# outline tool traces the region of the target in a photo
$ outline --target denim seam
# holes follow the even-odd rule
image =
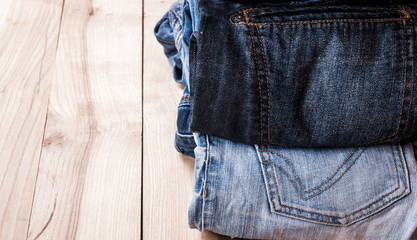
[[[181,101],[178,105],[178,109],[185,109],[189,111],[190,111],[191,105],[190,106],[190,101],[188,100],[184,100],[186,101]]]
[[[190,96],[184,96],[180,99],[180,103],[182,103],[190,100]]]
[[[194,136],[192,135],[186,135],[182,134],[177,131],[176,135],[181,138],[190,139],[194,138]]]
[[[337,0],[321,0],[311,3],[303,3],[305,4],[301,3],[300,5],[299,1],[291,2],[290,4],[297,7],[300,6],[318,6],[327,4],[335,2]]]
[[[268,124],[267,128],[268,128],[267,132],[268,138],[268,142],[270,142],[270,92],[269,83],[268,70],[265,55],[264,51],[264,47],[260,36],[259,27],[257,26],[255,26],[257,31],[257,37],[260,45],[262,56],[263,61],[265,70],[265,74],[267,85],[267,90],[268,98],[267,102],[268,102],[267,108],[268,116]]]
[[[234,23],[232,21],[232,24],[237,25],[246,25],[253,26],[258,25],[256,26],[275,25],[284,25],[282,26],[289,25],[306,25],[310,24],[327,23],[379,23],[394,22],[403,21],[403,18],[392,18],[394,19],[376,20],[357,20],[341,19],[335,20],[337,19],[327,20],[308,21],[294,22],[282,22],[284,23],[277,22],[249,23],[242,23],[244,22]]]
[[[396,161],[394,157],[394,162],[396,168],[397,178],[397,187],[392,191],[386,194],[377,200],[366,206],[348,215],[341,217],[325,215],[325,214],[318,213],[307,211],[289,206],[284,205],[281,203],[279,193],[277,195],[280,206],[296,210],[302,212],[313,214],[320,216],[324,216],[326,217],[340,219],[348,217],[366,209],[379,202],[396,191],[400,188],[400,178]],[[386,206],[393,201],[404,196],[408,188],[407,184],[405,184],[404,188],[403,192],[389,200],[387,202],[373,210],[371,212],[365,213],[347,222],[346,225],[348,225],[365,216],[369,216],[376,212],[380,209]],[[294,214],[280,211],[276,209],[273,199],[274,197],[270,196],[274,211],[294,216],[298,218],[301,218],[309,220],[316,221],[338,226],[342,225],[344,224],[339,224],[322,220],[301,216]],[[270,194],[272,193],[268,173],[263,162],[262,163],[264,167],[264,171],[267,179],[267,183]],[[402,165],[404,176],[405,183],[408,181],[405,178],[406,173],[405,172],[405,164],[403,158],[400,153],[400,158],[402,161]],[[275,171],[272,171],[276,187],[278,186],[277,181],[275,175]],[[264,161],[263,154],[260,154],[262,161]],[[278,192],[278,187],[276,191]],[[393,153],[394,156],[396,155]],[[392,151],[392,145],[391,149]]]
[[[412,30],[412,36],[413,40],[411,45],[412,49],[412,57],[411,66],[412,64],[411,70],[412,80],[411,84],[410,97],[410,102],[408,111],[407,116],[407,118],[403,132],[400,138],[402,138],[404,135],[406,131],[408,125],[410,112],[411,112],[413,100],[414,79],[415,78],[414,73],[414,59],[415,52],[414,46],[415,42],[414,29],[414,23],[411,28]],[[404,21],[404,25],[406,24]]]
[[[244,8],[237,11],[233,16],[241,14],[241,12],[245,11],[248,13],[249,13],[256,10],[274,10],[278,7],[285,8],[289,10],[293,10],[295,8],[291,8],[290,6],[281,5],[283,6],[271,7],[258,7]],[[401,8],[387,7],[378,7],[377,10],[382,10],[389,11],[391,12],[395,10],[400,11],[401,14],[405,12],[401,12],[402,10]],[[329,2],[325,4],[331,3],[337,1],[335,0],[332,0]],[[337,5],[332,5],[335,6]],[[306,6],[305,4],[304,6]]]
[[[183,26],[182,21],[182,17],[180,17],[180,16],[175,10],[171,9],[170,11],[174,14],[177,19],[178,22],[179,20],[180,25]]]
[[[209,139],[208,135],[206,135],[207,153],[206,171],[205,178],[204,195],[203,198],[205,199],[207,198],[208,186],[207,187],[208,183],[208,175],[210,159],[210,146]]]
[[[204,190],[202,202],[202,207],[201,226],[201,231],[202,229],[203,233],[206,228],[205,224],[207,224],[206,221],[208,221],[207,216],[205,215],[209,214],[209,211],[206,211],[206,207],[209,207],[209,205],[207,205],[207,194],[208,174],[208,165],[210,158],[210,150],[211,146],[210,145],[209,137],[208,135],[204,135],[204,137],[206,148],[206,156],[204,174],[205,172],[204,181]]]
[[[268,113],[268,117],[267,134],[268,138],[267,140],[269,144],[282,146],[282,144],[276,143],[271,140],[270,131],[270,88],[268,72],[268,67],[265,56],[265,52],[263,43],[261,38],[260,35],[259,27],[257,26],[255,26],[257,31],[257,35],[260,46],[261,51],[264,64],[265,72],[266,83],[267,87],[268,101],[267,109]]]
[[[251,8],[247,8],[239,10],[235,15],[238,14],[240,14],[240,12],[245,11],[248,13],[255,10],[273,10],[277,8],[278,7],[253,7]],[[401,12],[402,10],[403,8],[386,7],[378,7],[377,10],[383,10],[392,12],[392,11],[396,10],[400,11],[401,14],[405,12]],[[331,3],[337,0],[329,0],[331,1],[325,4]],[[284,6],[281,6],[288,9],[294,9],[289,7]]]
[[[260,8],[254,7],[256,8],[249,8],[240,10],[231,16],[228,20],[234,25],[296,25],[305,24],[328,23],[333,23],[337,22],[346,23],[360,23],[364,22],[375,23],[394,22],[411,20],[411,16],[405,8],[397,9],[403,16],[399,18],[375,19],[365,19],[361,20],[345,19],[331,19],[325,20],[307,21],[285,22],[271,22],[251,23],[249,22],[250,18],[248,15],[248,13],[255,10],[273,9],[269,7],[265,8]],[[233,18],[238,15],[242,14],[242,13],[246,15],[246,22],[241,21],[237,22],[233,22]],[[393,11],[396,9],[390,8],[378,8],[378,10],[384,10]]]
[[[337,0],[327,0],[329,1],[324,1],[312,3],[311,5],[307,5],[309,6],[313,6],[314,5],[319,6],[332,3],[336,1]]]
[[[266,187],[267,185],[268,189],[267,193],[269,202],[272,203],[273,210],[276,211],[276,207],[274,201],[274,199],[272,195],[273,194],[271,188],[269,181],[270,181],[268,175],[266,165],[263,164],[263,163],[265,160],[263,154],[264,153],[260,153],[261,161],[261,165],[263,169],[264,175],[263,173],[265,179]],[[278,186],[277,183],[276,186]]]
[[[353,161],[341,175],[332,183],[328,186],[326,187],[322,190],[306,198],[303,195],[295,182],[288,173],[282,167],[272,163],[263,162],[262,164],[265,164],[274,166],[282,170],[289,178],[296,188],[298,192],[303,200],[307,200],[316,196],[320,194],[325,191],[331,187],[340,180],[340,178],[344,176],[345,174],[357,160],[359,158],[366,148],[366,146],[358,155]],[[342,167],[347,162],[345,161],[343,165],[342,163]],[[348,157],[347,161],[349,159]],[[270,151],[269,154],[271,153]]]
[[[176,39],[175,40],[175,45],[178,51],[180,50],[182,38],[183,38],[183,34],[182,29],[178,32]]]
[[[253,56],[255,64],[255,68],[257,76],[258,84],[259,96],[260,106],[260,140],[261,146],[263,143],[263,127],[262,108],[262,90],[260,77],[258,67],[257,57],[256,53],[256,49],[253,36],[252,29],[249,25],[248,27],[248,31],[249,31],[252,43]],[[246,12],[244,12],[244,15],[247,22],[249,21],[249,19]]]
[[[173,42],[169,42],[171,41],[164,40],[160,38],[156,37],[158,41],[169,45],[175,45],[175,43]]]
[[[309,193],[319,188],[331,180],[339,171],[345,164],[353,155],[355,153],[358,151],[358,147],[354,149],[354,150],[344,161],[334,173],[333,175],[329,177],[326,181],[315,187],[311,189],[307,190],[305,190],[305,188],[303,184],[293,166],[287,158],[281,154],[277,152],[269,150],[263,149],[259,149],[260,151],[264,152],[274,153],[280,156],[281,157],[290,165],[294,172],[302,188],[305,193]],[[266,164],[273,165],[279,167],[278,165],[271,163],[264,163]],[[363,151],[358,155],[360,156],[361,154],[365,149],[361,150]]]

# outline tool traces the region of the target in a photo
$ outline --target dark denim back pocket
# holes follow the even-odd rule
[[[215,18],[208,14],[217,7],[202,5],[202,30],[198,39],[197,64],[195,73],[191,77],[191,93],[195,95],[191,128],[195,131],[242,142],[251,143],[305,147],[332,146],[340,147],[366,145],[387,142],[406,141],[417,138],[417,110],[412,102],[416,99],[414,77],[415,29],[413,21],[414,11],[410,6],[322,6],[300,7],[253,7],[225,4],[225,14],[229,23],[217,13]],[[216,31],[219,37],[214,40],[210,33]]]
[[[408,172],[401,145],[386,145],[382,144],[374,147],[360,147],[348,149],[305,149],[301,151],[296,149],[266,146],[259,146],[257,149],[260,161],[272,212],[309,221],[330,225],[350,225],[382,210],[388,207],[398,200],[407,195],[410,191]]]

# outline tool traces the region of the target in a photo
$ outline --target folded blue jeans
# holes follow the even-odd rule
[[[393,239],[415,239],[417,235],[411,236],[417,228],[417,164],[411,144],[386,144],[367,148],[333,149],[310,149],[303,151],[288,148],[242,144],[206,135],[196,134],[197,146],[196,151],[195,182],[193,199],[189,209],[189,225],[202,231],[210,231],[233,237],[253,239]]]
[[[250,144],[263,144],[294,147],[341,147],[362,146],[383,143],[408,142],[417,140],[417,90],[415,65],[417,25],[415,24],[417,4],[395,4],[363,5],[373,1],[362,0],[361,5],[349,4],[350,0],[328,1],[299,1],[291,3],[280,1],[275,4],[250,3],[226,0],[200,0],[199,5],[201,27],[193,35],[194,40],[190,46],[190,84],[192,104],[191,131]]]
[[[343,148],[291,148],[268,144],[245,144],[204,134],[194,133],[194,138],[176,139],[177,150],[181,145],[181,152],[194,156],[191,152],[195,145],[195,184],[193,198],[189,208],[189,226],[204,231],[210,231],[234,237],[261,239],[412,239],[412,234],[417,228],[417,196],[414,190],[417,183],[416,161],[411,144],[384,144]],[[189,47],[197,42],[192,36],[200,33],[200,20],[196,0],[187,0],[173,5],[170,11],[157,26],[155,32],[163,46],[168,58],[181,60],[182,77],[180,81],[185,87],[178,114],[178,125],[186,135],[182,135],[190,138],[190,106],[194,98],[190,98]],[[177,53],[172,55],[166,49],[170,46],[175,46]],[[183,14],[182,21],[175,17]],[[171,60],[173,66],[180,66]],[[182,36],[182,43],[177,44]],[[305,1],[312,3],[319,1]]]
[[[175,136],[175,148],[180,152],[189,156],[194,157],[194,149],[196,146],[192,133],[190,131],[190,124],[191,120],[190,109],[189,77],[188,62],[188,43],[184,43],[183,33],[185,32],[185,35],[191,35],[192,31],[191,27],[190,18],[182,18],[188,13],[184,13],[184,1],[180,0],[172,5],[170,9],[155,26],[154,32],[157,39],[164,48],[164,52],[174,70],[173,75],[175,81],[183,85],[184,89],[178,108],[177,119],[177,130]],[[188,22],[185,25],[184,22]]]

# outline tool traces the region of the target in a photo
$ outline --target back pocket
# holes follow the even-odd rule
[[[225,24],[223,19],[217,15],[203,18],[197,61],[197,69],[193,75],[191,92],[195,95],[193,109],[192,130],[241,142],[294,147],[346,147],[389,142],[410,141],[417,133],[417,110],[413,103],[416,98],[414,76],[414,10],[409,6],[388,5],[384,6],[344,6],[282,7],[254,7],[242,8],[229,14],[229,24]]]
[[[351,146],[393,141],[401,139],[407,131],[408,120],[412,106],[413,68],[413,32],[411,15],[405,7],[358,7],[334,6],[303,9],[279,9],[269,8],[259,9],[255,8],[243,10],[232,17],[237,25],[244,24],[252,42],[253,65],[256,72],[261,89],[260,111],[262,115],[262,127],[265,143],[280,144],[303,141],[308,145],[310,141],[319,146],[326,146],[329,141],[336,146],[346,144]]]
[[[407,169],[401,145],[380,145],[369,147],[362,147],[347,149],[292,149],[277,147],[257,146],[258,153],[269,199],[270,207],[272,212],[313,222],[331,225],[349,225],[381,211],[408,194],[410,189]]]

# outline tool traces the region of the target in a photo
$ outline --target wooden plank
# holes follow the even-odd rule
[[[143,238],[148,239],[224,239],[221,237],[210,233],[202,234],[196,230],[189,229],[187,216],[188,206],[191,200],[193,185],[193,175],[194,159],[187,157],[176,152],[174,148],[174,139],[176,127],[176,117],[178,104],[182,93],[182,87],[174,82],[172,74],[172,68],[164,56],[162,48],[156,40],[153,34],[153,29],[156,23],[166,12],[174,1],[165,1],[145,0],[144,5],[144,88],[144,128],[143,149],[144,153],[143,164],[144,171],[143,176]]]
[[[78,0],[66,0],[65,3],[55,69],[42,152],[31,220],[27,239],[140,239],[141,213],[141,62],[142,10],[141,1],[133,0],[98,0],[94,1]]]
[[[52,77],[51,69],[55,58],[62,6],[62,0],[47,1],[33,0],[0,0],[0,109],[0,239],[25,239],[28,228],[40,154]]]

